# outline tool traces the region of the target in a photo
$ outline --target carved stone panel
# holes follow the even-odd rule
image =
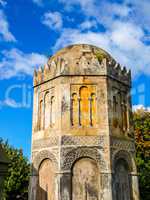
[[[66,146],[70,145],[73,146],[71,145],[82,146],[80,145],[85,146],[95,146],[104,147],[104,145],[106,146],[105,142],[105,138],[102,136],[62,136],[61,141],[61,145]]]
[[[91,158],[95,160],[99,168],[103,171],[107,170],[107,165],[102,154],[101,150],[97,148],[93,147],[83,147],[73,148],[69,147],[71,148],[62,149],[61,158],[62,156],[61,165],[61,169],[64,170],[69,170],[71,169],[73,165],[76,160],[86,157]]]
[[[58,138],[59,139],[57,136],[50,136],[52,137],[46,138],[35,140],[33,141],[32,148],[33,150],[38,149],[46,148],[56,146],[59,144]]]
[[[53,154],[55,153],[53,153],[48,150],[44,150],[42,151],[41,151],[38,153],[36,155],[33,162],[33,166],[36,171],[38,171],[38,170],[40,166],[43,161],[43,160],[48,159],[50,159],[55,167],[56,170],[58,170],[58,161],[55,155]]]
[[[114,151],[115,149],[118,150],[127,150],[125,151],[133,152],[134,154],[135,150],[135,145],[133,140],[127,140],[123,138],[124,139],[114,138],[116,137],[111,137],[111,147]]]
[[[82,159],[76,162],[73,168],[72,187],[72,194],[73,200],[98,200],[99,198],[99,170],[96,164],[96,162],[91,159],[87,158],[82,158]]]

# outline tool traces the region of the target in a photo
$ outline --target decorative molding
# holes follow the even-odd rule
[[[61,161],[61,169],[64,170],[71,170],[72,167],[75,162],[79,159],[84,158],[82,157],[87,157],[91,158],[96,161],[99,167],[102,171],[105,169],[107,169],[107,166],[103,157],[98,149],[94,147],[79,147],[77,148],[71,148],[73,149],[69,148],[63,149],[61,157],[62,158]]]
[[[62,146],[93,146],[102,147],[106,146],[105,137],[103,136],[61,136],[61,139],[60,138],[60,136],[51,136],[51,137],[44,139],[42,139],[34,140],[32,145],[32,149],[34,150],[38,149],[37,150],[44,148],[47,148],[61,145]],[[61,143],[59,143],[59,139],[60,139]]]
[[[124,159],[127,163],[131,174],[131,172],[132,172],[136,173],[137,171],[135,161],[133,156],[129,151],[123,150],[115,150],[114,152],[113,150],[111,157],[112,155],[112,169],[114,173],[114,171],[117,160],[122,159]]]
[[[59,138],[56,136],[52,136],[52,137],[44,139],[40,139],[36,140],[33,141],[32,147],[33,151],[35,149],[40,149],[48,147],[57,146],[58,146],[59,142]]]
[[[64,146],[74,145],[79,146],[97,146],[102,147],[100,146],[104,147],[105,145],[105,138],[102,136],[62,136],[61,141],[61,145]]]
[[[130,140],[120,139],[112,137],[111,138],[111,147],[112,149],[123,150],[134,152],[135,152],[135,145],[133,139],[132,141]]]
[[[50,159],[54,165],[54,166],[57,172],[58,168],[58,160],[57,160],[55,155],[51,152],[48,150],[42,150],[44,151],[40,151],[36,156],[33,161],[33,166],[36,171],[38,171],[39,168],[41,163],[44,159]]]

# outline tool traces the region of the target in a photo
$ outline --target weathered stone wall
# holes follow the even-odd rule
[[[93,46],[85,45],[74,45],[62,50],[49,59],[42,72],[42,69],[35,73],[34,82],[34,91],[32,149],[32,174],[30,190],[30,200],[42,200],[45,198],[55,200],[119,200],[139,200],[137,174],[134,157],[135,153],[134,140],[132,136],[133,127],[132,126],[131,103],[130,93],[131,77],[130,72],[127,72],[125,68],[121,69],[119,64],[106,52]],[[123,192],[122,196],[117,197],[117,193],[119,187]],[[121,177],[125,174],[123,184]],[[126,190],[122,188],[126,186]],[[129,192],[128,196],[125,194]]]
[[[109,114],[109,123],[111,135],[122,136],[133,138],[133,132],[132,113],[131,100],[130,87],[116,80],[110,79],[108,81],[108,96]]]

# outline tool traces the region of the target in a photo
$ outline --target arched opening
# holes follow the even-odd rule
[[[48,128],[48,127],[50,123],[50,111],[49,113],[50,107],[50,96],[48,91],[45,95],[44,102],[44,127],[47,128]]]
[[[114,199],[117,200],[131,200],[131,181],[130,172],[128,164],[125,159],[121,158],[120,158],[116,161],[115,165],[114,178],[114,189],[113,187],[114,195]]]
[[[86,126],[90,124],[90,114],[89,109],[90,111],[89,107],[90,109],[89,102],[89,97],[90,97],[88,88],[86,86],[82,86],[80,89],[79,93],[80,95],[80,106],[79,104],[80,111],[79,109],[80,125],[82,126]]]
[[[82,158],[74,163],[72,170],[72,200],[93,200],[98,200],[99,198],[99,182],[100,184],[99,177],[99,171],[96,163],[93,159],[89,158]]]
[[[79,126],[84,127],[95,126],[96,124],[97,107],[96,88],[94,85],[86,85],[82,86],[81,85],[74,87],[71,96],[71,102],[70,117],[71,125],[76,127]]]
[[[54,193],[55,189],[55,172],[53,164],[51,160],[49,159],[45,159],[41,164],[39,170],[39,180],[37,200],[51,200],[55,199]]]

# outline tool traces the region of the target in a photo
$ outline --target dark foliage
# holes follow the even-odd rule
[[[1,138],[0,142],[2,145],[10,161],[10,163],[8,169],[8,174],[5,180],[4,184],[4,188],[3,199],[6,200],[27,200],[28,198],[28,185],[29,181],[30,165],[27,159],[23,155],[23,153],[21,149],[19,150],[10,146],[8,143],[9,142],[4,142]]]
[[[141,200],[150,200],[150,112],[142,110],[138,110],[138,111],[134,113],[134,123],[136,147],[137,154],[136,152],[136,158],[139,176],[139,180],[140,192]]]

